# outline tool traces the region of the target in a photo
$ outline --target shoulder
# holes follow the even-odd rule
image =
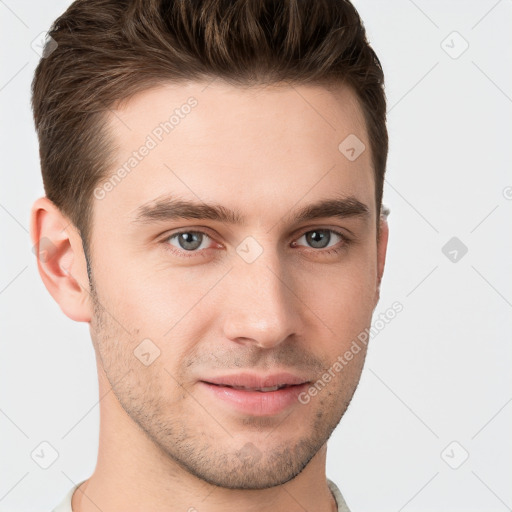
[[[327,479],[328,486],[332,493],[336,501],[338,508],[338,512],[350,512],[350,510],[347,505],[341,493],[341,492],[334,482],[330,481],[332,480]],[[62,511],[57,511],[60,512]]]
[[[78,483],[71,488],[64,497],[63,500],[50,512],[73,512],[71,504],[72,502],[72,497],[74,492],[85,480]]]

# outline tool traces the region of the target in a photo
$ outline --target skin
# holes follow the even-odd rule
[[[280,414],[262,417],[240,413],[207,393],[199,382],[202,378],[245,370],[260,373],[287,371],[315,381],[345,352],[360,332],[369,327],[378,300],[387,249],[388,227],[384,218],[377,233],[374,181],[369,144],[361,109],[352,90],[345,88],[332,92],[322,87],[278,85],[243,90],[218,81],[208,85],[204,83],[167,85],[144,91],[107,115],[113,138],[117,145],[116,164],[110,171],[112,175],[144,141],[154,128],[192,95],[199,104],[103,199],[94,199],[91,241],[92,286],[88,281],[85,258],[78,231],[47,197],[37,199],[32,208],[31,233],[34,245],[45,236],[55,247],[50,258],[37,260],[40,274],[49,292],[69,318],[89,324],[97,361],[100,397],[100,434],[98,460],[93,475],[73,494],[73,511],[197,510],[207,512],[234,510],[261,511],[336,510],[325,476],[326,442],[345,412],[359,381],[366,352],[363,348],[306,406],[297,402]],[[136,208],[166,194],[237,209],[248,218],[244,227],[201,218],[133,224]],[[351,195],[368,206],[370,217],[325,218],[298,224],[291,220],[297,208],[338,195]],[[207,234],[190,259],[171,252],[168,247],[189,255],[178,239],[167,237],[183,229]],[[348,134],[356,134],[368,148],[354,161],[349,161],[337,148]],[[335,229],[352,238],[348,246],[333,232],[327,249],[313,245],[305,234],[315,230]],[[248,235],[256,239],[264,252],[250,264],[235,249]],[[134,355],[135,348],[148,337],[161,353],[148,367]],[[325,254],[332,247],[341,247],[339,254]]]

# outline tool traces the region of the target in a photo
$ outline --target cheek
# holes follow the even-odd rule
[[[320,319],[335,332],[343,336],[355,335],[368,326],[371,320],[376,289],[376,273],[375,262],[367,256],[363,255],[359,259],[346,265],[334,266],[330,269],[315,273],[302,280],[301,291],[302,296],[309,307],[315,311]]]
[[[101,253],[96,255],[93,268],[94,278],[97,285],[100,300],[121,325],[129,331],[139,331],[143,335],[149,336],[151,333],[160,338],[170,328],[192,307],[194,297],[202,292],[196,281],[187,280],[187,274],[179,269],[162,269],[149,258],[118,250],[113,242],[101,246]]]
[[[133,319],[138,318],[145,326],[150,322],[157,330],[158,336],[163,337],[170,331],[169,336],[178,332],[192,321],[199,327],[201,323],[200,319],[208,317],[200,314],[206,306],[206,312],[211,311],[211,293],[217,284],[222,288],[222,283],[217,283],[225,272],[197,267],[193,268],[167,268],[163,270],[155,269],[146,275],[134,276],[127,284],[127,293],[131,296],[126,298],[123,306]]]

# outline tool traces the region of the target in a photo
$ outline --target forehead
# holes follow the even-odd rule
[[[128,220],[140,205],[165,194],[176,194],[183,198],[216,202],[245,212],[262,222],[266,216],[272,222],[269,206],[275,206],[281,215],[297,205],[336,194],[355,196],[374,210],[374,185],[370,151],[363,114],[355,94],[348,87],[329,90],[321,86],[274,85],[242,88],[215,81],[163,85],[137,94],[108,113],[108,121],[115,147],[115,163],[108,174],[111,183],[104,198],[94,204],[99,214],[122,215]],[[349,159],[340,149],[345,140],[358,140],[367,147],[356,159]]]

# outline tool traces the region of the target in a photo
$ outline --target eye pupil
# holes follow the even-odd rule
[[[306,236],[308,240],[308,243],[310,243],[316,248],[323,248],[327,246],[330,240],[330,235],[329,231],[325,230],[316,230],[308,233]],[[326,241],[326,242],[323,246],[322,243]],[[316,244],[320,243],[320,246],[316,245]]]

